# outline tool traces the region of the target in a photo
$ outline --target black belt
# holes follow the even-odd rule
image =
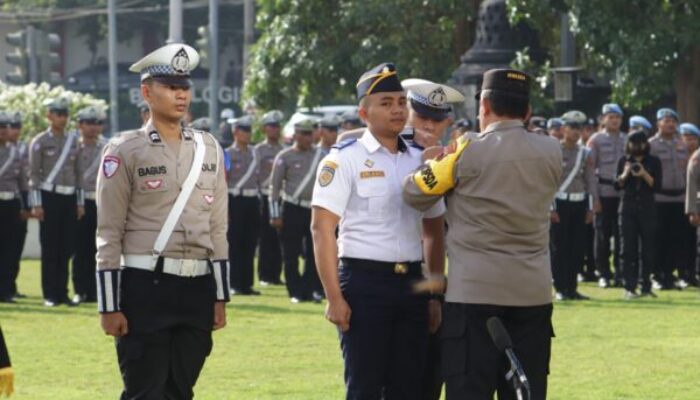
[[[614,181],[611,179],[602,178],[598,178],[598,182],[601,184],[608,185],[614,185]]]
[[[385,273],[410,276],[422,276],[422,261],[398,262],[386,262],[353,258],[344,258],[346,257],[340,259],[340,264],[342,268],[346,268],[352,270],[358,270],[370,272]]]
[[[684,195],[685,193],[685,189],[658,189],[656,192],[659,194],[669,196],[677,196]]]

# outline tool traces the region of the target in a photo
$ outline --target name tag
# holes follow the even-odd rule
[[[377,178],[381,177],[385,177],[385,172],[381,170],[370,170],[368,171],[361,171],[360,176],[361,179]]]

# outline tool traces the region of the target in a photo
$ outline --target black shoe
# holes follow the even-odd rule
[[[251,288],[246,288],[248,289],[231,289],[230,294],[232,295],[253,296],[257,296],[261,294],[260,292],[255,290]]]
[[[26,295],[19,292],[16,292],[13,296],[13,298],[18,299],[23,299],[27,297]]]
[[[558,301],[565,301],[570,300],[569,296],[565,295],[565,294],[560,292],[556,292],[555,295],[555,299]]]
[[[655,293],[650,290],[646,291],[642,291],[640,295],[640,297],[645,297],[656,298],[658,297]]]
[[[44,306],[47,307],[55,307],[59,304],[58,303],[54,301],[49,299],[45,299],[44,302]]]
[[[261,292],[256,290],[252,288],[250,288],[245,291],[244,292],[245,295],[253,296],[257,296],[261,295]]]
[[[9,303],[13,304],[18,302],[13,298],[14,297],[8,296],[10,297],[0,298],[0,303]]]
[[[325,298],[324,294],[322,292],[314,291],[312,294],[312,299],[314,303],[321,303]]]
[[[570,295],[569,297],[573,300],[590,300],[590,297],[584,295],[577,291]]]
[[[279,280],[274,280],[270,283],[273,285],[278,286],[282,286],[286,284],[281,280],[277,279]]]

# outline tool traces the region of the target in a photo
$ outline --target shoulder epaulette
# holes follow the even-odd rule
[[[351,145],[356,142],[357,142],[357,138],[347,138],[333,145],[332,148],[339,150],[341,150]]]

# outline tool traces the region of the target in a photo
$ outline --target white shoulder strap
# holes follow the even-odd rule
[[[292,198],[295,200],[298,200],[298,197],[303,191],[306,187],[313,176],[315,176],[316,171],[316,167],[320,159],[322,153],[322,149],[319,145],[316,150],[316,152],[313,159],[308,172],[294,193]]]
[[[4,164],[0,168],[0,176],[2,176],[6,171],[12,163],[14,161],[16,149],[16,146],[10,146],[10,152],[8,158]]]
[[[564,193],[568,188],[579,171],[584,154],[585,150],[583,146],[579,146],[579,147],[575,164],[566,179],[559,188],[558,193]]]
[[[257,167],[257,152],[253,149],[251,150],[253,158],[252,162],[244,175],[235,186],[234,189],[236,190],[240,190],[248,181]]]
[[[194,131],[194,137],[196,148],[191,168],[183,184],[182,189],[177,198],[174,205],[170,211],[162,228],[156,239],[153,250],[154,255],[160,255],[165,248],[178,220],[179,219],[201,173],[205,154],[205,145],[201,133]]]
[[[69,133],[59,158],[48,176],[44,183],[51,185],[54,181],[57,175],[62,168],[66,160],[74,141],[77,136],[74,132]]]
[[[97,155],[93,161],[83,174],[83,179],[87,179],[95,173],[96,173],[102,158],[102,151],[106,143],[106,142],[101,140],[97,144],[97,150],[98,148]]]

